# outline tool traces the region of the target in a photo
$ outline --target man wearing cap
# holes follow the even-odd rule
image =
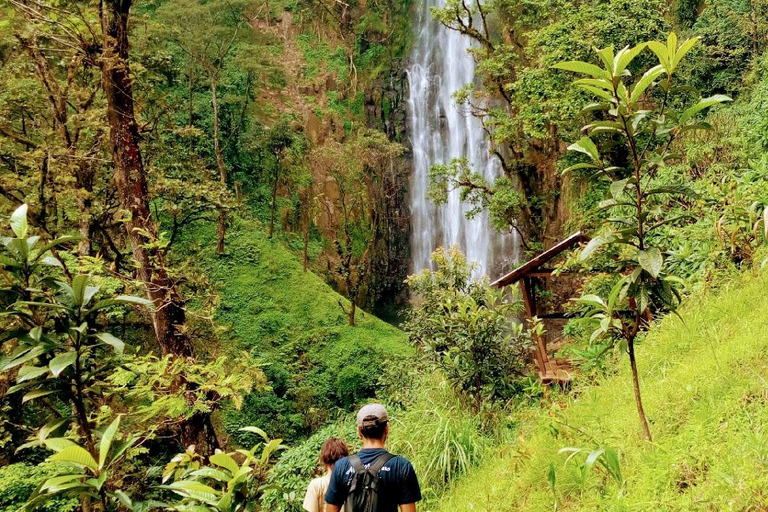
[[[421,501],[421,492],[415,472],[410,462],[401,456],[392,456],[386,461],[388,452],[383,448],[389,432],[387,410],[380,404],[368,404],[360,409],[357,416],[357,431],[363,442],[363,447],[357,455],[363,467],[369,467],[385,460],[378,474],[380,480],[384,485],[384,489],[379,495],[379,510],[385,512],[396,512],[399,505],[401,512],[416,512],[416,502]],[[326,512],[338,512],[345,503],[356,471],[349,456],[336,461],[325,497],[326,504]]]

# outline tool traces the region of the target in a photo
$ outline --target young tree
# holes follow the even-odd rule
[[[135,113],[129,57],[128,25],[132,0],[107,0],[99,4],[103,38],[101,62],[103,86],[107,102],[107,116],[114,167],[114,176],[122,208],[131,215],[125,224],[138,268],[138,273],[154,306],[153,320],[156,337],[163,354],[194,358],[195,350],[184,328],[186,316],[183,299],[166,266],[164,251],[158,243],[158,231],[150,211],[147,180],[139,145],[139,136]],[[218,441],[208,413],[203,412],[194,416],[182,424],[182,442],[186,445],[195,444],[204,452],[211,452],[218,447]]]
[[[247,41],[251,31],[245,9],[253,3],[247,1],[220,0],[204,2],[199,0],[182,0],[164,4],[158,10],[158,17],[162,32],[188,56],[190,108],[191,110],[194,77],[198,70],[207,80],[211,96],[214,152],[221,188],[227,189],[228,174],[223,154],[219,88],[226,65],[238,51],[238,46]],[[223,254],[225,245],[226,213],[225,208],[220,208],[218,222],[217,254]],[[246,89],[245,97],[246,107],[251,92]],[[190,113],[190,128],[192,125],[192,117]]]
[[[571,166],[568,170],[588,170],[596,179],[609,179],[611,197],[601,203],[601,207],[610,211],[611,216],[605,220],[601,233],[594,237],[581,253],[581,260],[587,260],[600,248],[610,248],[615,258],[606,270],[615,273],[619,279],[607,298],[587,294],[576,300],[587,308],[586,317],[597,326],[592,338],[607,337],[618,343],[629,355],[636,405],[645,439],[651,441],[652,437],[643,406],[634,345],[639,334],[647,328],[655,311],[675,310],[680,299],[677,289],[680,280],[669,273],[665,260],[664,240],[656,234],[660,227],[679,220],[666,212],[669,201],[693,192],[683,184],[662,182],[658,178],[659,170],[679,158],[673,147],[675,141],[689,131],[707,129],[709,125],[697,118],[697,114],[730,98],[719,95],[700,100],[688,108],[677,111],[673,107],[687,103],[683,88],[675,86],[676,72],[683,58],[696,45],[697,37],[679,43],[675,34],[671,33],[665,43],[653,41],[615,52],[611,46],[597,52],[601,66],[581,61],[556,63],[555,68],[586,75],[573,83],[598,98],[585,109],[594,113],[594,120],[581,129],[588,134],[568,148],[588,156],[588,161]],[[637,79],[632,79],[630,64],[647,49],[652,51],[659,62]],[[609,150],[618,145],[626,149],[625,153]]]

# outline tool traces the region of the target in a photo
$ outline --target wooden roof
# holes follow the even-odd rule
[[[501,287],[515,283],[523,277],[537,270],[544,264],[557,256],[564,251],[571,248],[579,243],[588,241],[590,239],[580,231],[578,231],[549,249],[548,249],[504,276],[493,282],[491,286]]]

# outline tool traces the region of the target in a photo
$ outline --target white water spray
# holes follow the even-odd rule
[[[468,221],[466,214],[473,206],[461,202],[459,190],[450,191],[446,205],[437,206],[427,199],[430,166],[436,164],[449,164],[453,158],[466,157],[472,169],[482,173],[490,182],[502,173],[497,159],[490,156],[489,144],[484,138],[484,132],[479,121],[456,105],[451,95],[460,88],[474,81],[475,64],[468,52],[470,40],[456,31],[445,28],[432,18],[429,7],[442,5],[445,0],[420,0],[417,12],[415,42],[407,74],[409,85],[409,133],[413,151],[413,169],[410,194],[412,271],[417,272],[430,266],[430,255],[439,246],[448,247],[457,244],[466,255],[468,260],[480,264],[474,276],[486,274],[492,279],[497,278],[513,264],[519,262],[520,244],[516,235],[499,233],[491,226],[488,213],[484,211]]]

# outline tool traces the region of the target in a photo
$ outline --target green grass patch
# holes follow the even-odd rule
[[[595,385],[576,386],[570,394],[554,396],[547,407],[526,409],[516,414],[521,425],[517,442],[505,445],[441,498],[434,510],[519,511],[678,511],[763,510],[768,504],[768,328],[765,295],[768,275],[742,277],[717,292],[690,298],[681,312],[684,321],[670,315],[650,332],[637,349],[645,409],[655,438],[652,446],[643,441],[638,422],[627,359],[623,357],[615,374],[598,380]],[[623,485],[598,464],[585,465],[586,454],[597,448],[613,448],[618,452]],[[586,452],[566,463],[567,454],[557,453],[564,447],[586,448]]]
[[[225,330],[220,336],[224,352],[236,354],[244,350],[263,366],[274,388],[270,393],[253,394],[247,398],[241,411],[228,411],[223,419],[227,429],[239,441],[246,442],[237,431],[240,426],[255,425],[264,428],[271,436],[294,440],[312,432],[340,410],[351,410],[359,401],[375,395],[383,368],[413,356],[414,351],[403,332],[358,308],[357,326],[349,326],[342,305],[348,310],[349,302],[334,291],[319,277],[311,272],[304,272],[296,256],[277,239],[269,240],[256,221],[235,219],[226,236],[226,257],[215,254],[215,225],[201,223],[184,234],[181,248],[209,278],[219,294],[215,319]]]

